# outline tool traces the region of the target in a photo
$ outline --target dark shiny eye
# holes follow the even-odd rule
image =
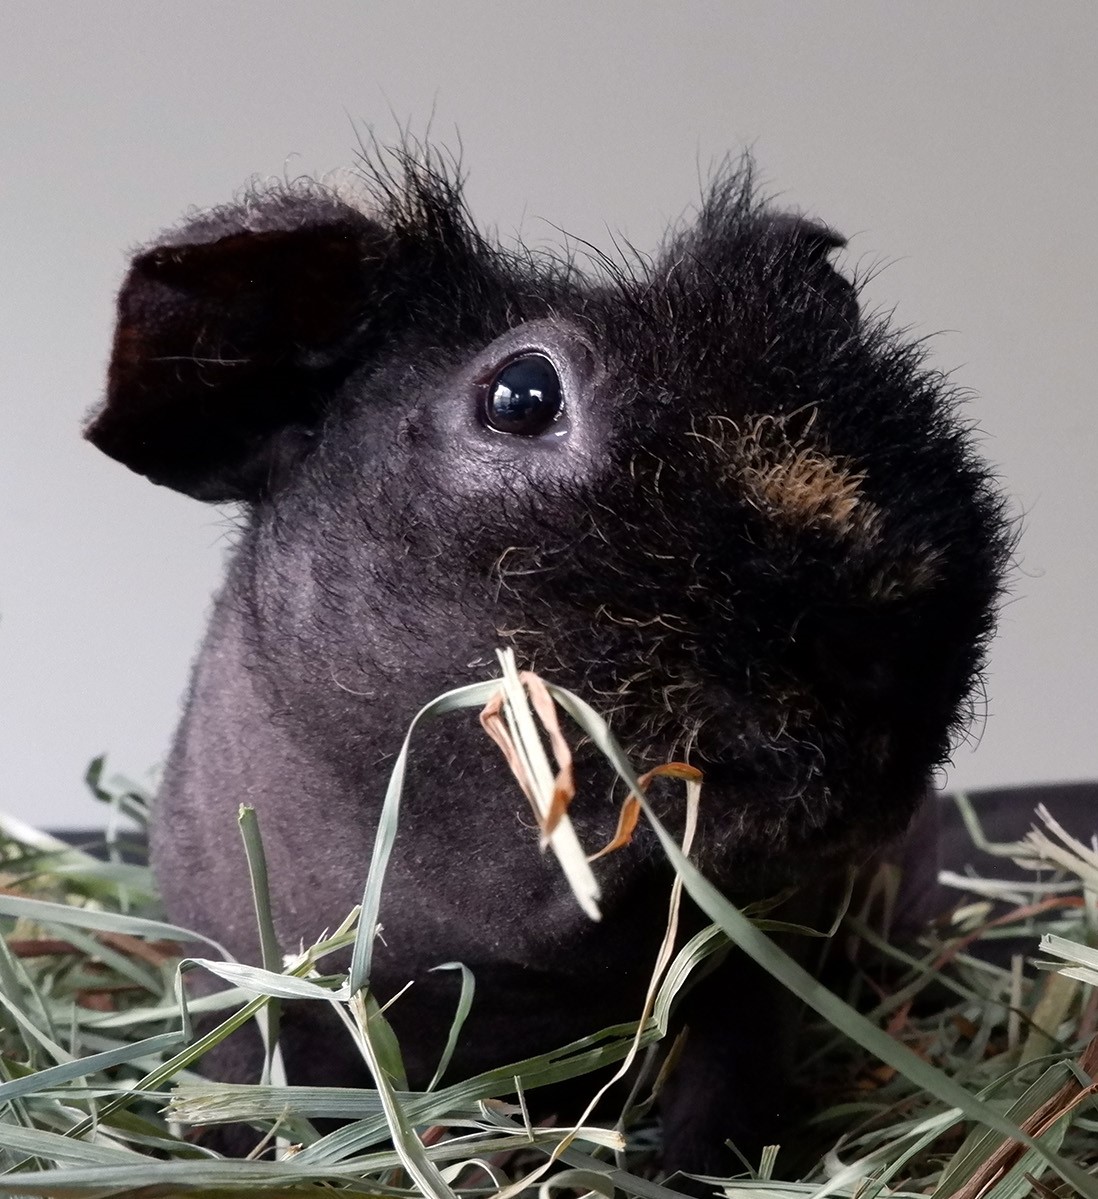
[[[532,436],[543,432],[559,415],[563,402],[560,379],[551,361],[542,354],[527,354],[513,360],[499,370],[488,385],[485,401],[485,418],[490,427],[505,433]]]

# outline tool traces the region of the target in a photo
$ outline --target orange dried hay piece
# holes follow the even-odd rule
[[[638,798],[631,792],[625,799],[621,806],[617,827],[613,836],[599,851],[589,856],[588,861],[591,862],[627,846],[631,843],[641,812],[641,806]],[[678,761],[665,763],[650,770],[637,779],[645,792],[651,780],[657,777],[671,777],[690,782],[701,782],[703,777],[702,772],[689,764]]]
[[[178,942],[165,940],[145,941],[127,934],[111,932],[95,933],[93,939],[108,947],[140,960],[155,968],[182,956],[182,945]],[[14,956],[22,958],[74,955],[84,955],[84,950],[68,941],[55,938],[15,938],[7,942],[7,947]]]

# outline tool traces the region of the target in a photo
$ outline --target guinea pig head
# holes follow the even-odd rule
[[[818,222],[775,212],[754,196],[747,173],[726,175],[654,259],[590,259],[500,247],[471,225],[456,182],[431,166],[409,164],[393,175],[375,172],[366,203],[348,201],[314,183],[278,187],[191,221],[136,258],[123,290],[107,400],[87,429],[97,446],[154,480],[209,501],[243,501],[249,513],[228,586],[246,615],[257,660],[306,736],[327,738],[353,760],[374,697],[399,675],[415,703],[490,669],[495,645],[512,642],[522,663],[591,698],[641,764],[686,757],[706,772],[706,855],[723,869],[761,860],[789,867],[858,852],[900,831],[965,723],[984,658],[1010,545],[1003,503],[945,378],[925,365],[922,348],[860,313],[856,289],[829,260],[843,240]]]

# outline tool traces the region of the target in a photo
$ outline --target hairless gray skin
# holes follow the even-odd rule
[[[900,834],[966,718],[990,633],[1010,541],[1002,502],[944,379],[923,365],[920,349],[859,312],[856,289],[828,261],[842,239],[818,222],[775,212],[754,196],[746,171],[720,177],[697,214],[653,259],[577,261],[497,246],[476,231],[440,160],[400,157],[393,171],[368,167],[366,203],[351,203],[313,182],[276,187],[190,220],[136,256],[122,291],[107,397],[87,429],[94,444],[154,481],[211,502],[240,501],[247,516],[201,653],[160,796],[153,842],[156,869],[171,918],[219,938],[243,961],[259,957],[236,811],[255,805],[270,863],[275,923],[285,950],[338,924],[360,896],[389,768],[411,715],[439,691],[492,674],[497,645],[602,708],[640,768],[683,757],[706,772],[696,860],[715,882],[742,899],[821,879]],[[529,831],[525,801],[473,720],[456,716],[425,729],[416,747],[386,893],[371,985],[383,1002],[413,978],[416,983],[390,1010],[414,1088],[431,1078],[453,1014],[457,979],[431,967],[458,959],[475,971],[478,992],[449,1079],[526,1057],[637,1014],[663,924],[670,873],[647,834],[598,865],[605,918],[589,922]],[[781,1003],[745,962],[734,957],[694,991],[677,1016],[690,1027],[683,1055],[662,1096],[666,1167],[712,1171],[732,1166],[724,1140],[754,1147],[778,1131],[783,1105]],[[282,1040],[291,1082],[370,1085],[352,1048],[318,1007],[287,1005]],[[585,845],[602,844],[617,817],[604,766],[583,750],[573,816]],[[215,1061],[223,1078],[256,1078],[259,1040],[244,1035]],[[657,792],[673,824],[681,800],[667,784]]]

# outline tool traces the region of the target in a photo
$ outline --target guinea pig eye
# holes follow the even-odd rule
[[[556,419],[562,409],[563,397],[560,379],[551,361],[545,355],[532,353],[514,359],[501,368],[490,380],[485,397],[484,417],[490,427],[504,433],[531,436],[541,433]]]

